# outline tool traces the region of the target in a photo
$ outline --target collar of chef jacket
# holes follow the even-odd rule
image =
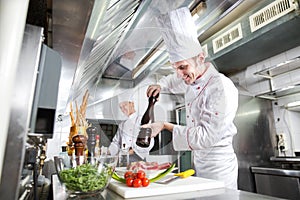
[[[211,78],[217,74],[218,74],[218,72],[211,63],[206,63],[208,66],[207,70],[203,73],[201,77],[197,79],[196,80],[192,85],[191,83],[191,87],[195,93],[195,95],[199,94],[206,86]]]

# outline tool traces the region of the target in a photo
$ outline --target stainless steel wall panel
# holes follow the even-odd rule
[[[25,140],[28,132],[29,120],[33,101],[34,91],[36,80],[42,40],[42,28],[29,25],[26,25],[22,47],[18,64],[18,71],[16,75],[15,88],[14,88],[10,120],[9,125],[7,142],[0,188],[0,199],[18,199],[19,191],[19,185],[25,152]]]
[[[239,171],[238,184],[239,189],[248,191],[255,192],[255,186],[254,179],[253,175],[250,170],[250,167],[255,166],[262,165],[266,165],[270,163],[270,157],[274,155],[275,151],[276,142],[275,133],[275,127],[274,123],[272,105],[271,101],[247,96],[241,95],[239,97],[239,107],[234,122],[237,127],[238,132],[233,141],[235,151],[237,155],[239,167]]]

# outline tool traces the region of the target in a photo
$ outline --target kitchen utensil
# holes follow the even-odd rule
[[[136,144],[140,147],[146,148],[150,146],[151,139],[151,135],[152,131],[151,128],[140,128],[140,131],[137,138],[136,143]]]
[[[180,173],[174,174],[172,174],[168,175],[161,179],[155,182],[156,183],[163,184],[167,184],[171,182],[172,182],[177,179],[186,178],[193,175],[196,172],[192,169],[189,169],[185,171]]]

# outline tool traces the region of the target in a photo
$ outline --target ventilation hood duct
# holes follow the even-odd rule
[[[171,73],[168,57],[159,31],[156,27],[155,19],[158,15],[180,7],[186,6],[190,8],[198,26],[199,40],[205,50],[209,55],[208,59],[213,61],[220,71],[228,75],[244,69],[248,66],[287,50],[300,45],[299,28],[300,24],[299,19],[298,1],[290,0],[253,0],[249,1],[243,0],[128,0],[113,0],[107,1],[93,0],[90,17],[87,21],[87,26],[70,93],[67,102],[73,101],[77,99],[81,100],[83,94],[88,89],[90,93],[89,105],[95,105],[117,95],[127,89],[141,84],[146,78],[164,75]],[[275,1],[294,8],[284,15],[252,32],[250,28],[249,17]],[[222,49],[214,51],[213,43],[226,44]],[[229,38],[229,34],[233,34],[235,41]],[[61,44],[65,41],[53,38]],[[242,31],[240,36],[236,30]],[[227,35],[220,36],[227,32]],[[286,7],[281,5],[282,9]]]
[[[141,83],[145,78],[155,74],[160,75],[165,75],[171,72],[169,67],[168,58],[160,32],[156,27],[156,17],[169,11],[184,6],[189,7],[194,17],[201,16],[198,21],[201,26],[201,30],[208,29],[226,15],[243,1],[233,0],[229,1],[219,0],[160,0],[114,0],[105,2],[95,0],[93,8],[82,47],[68,102],[81,97],[88,88],[93,99],[89,102],[93,105],[117,95],[126,89],[134,87]]]
[[[152,61],[155,63],[160,60],[161,65],[151,66],[145,65],[145,60],[149,60],[152,54],[156,51],[164,51],[164,49],[156,49],[162,41],[160,32],[156,27],[156,16],[174,9],[185,6],[191,9],[198,5],[201,0],[141,0],[112,0],[105,3],[101,0],[95,0],[91,15],[83,43],[68,102],[74,101],[76,99],[80,99],[87,89],[89,90],[91,98],[88,103],[94,105],[117,95],[127,89],[135,86],[145,79],[153,69],[165,65],[168,57],[164,55],[156,58]],[[139,70],[140,66],[146,67],[146,71]]]
[[[251,11],[247,12],[224,28],[203,41],[202,44],[207,45],[208,53],[211,57],[209,59],[213,61],[221,72],[230,75],[242,70],[251,65],[291,49],[300,45],[300,40],[299,33],[300,27],[299,6],[298,1],[290,0],[278,0],[274,1],[270,0],[264,0],[254,5]],[[200,35],[200,40],[202,39]]]

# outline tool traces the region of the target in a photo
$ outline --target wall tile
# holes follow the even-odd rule
[[[286,54],[286,56],[288,60],[291,59],[295,58],[299,56],[300,56],[300,46],[298,47],[297,47],[287,51]]]

